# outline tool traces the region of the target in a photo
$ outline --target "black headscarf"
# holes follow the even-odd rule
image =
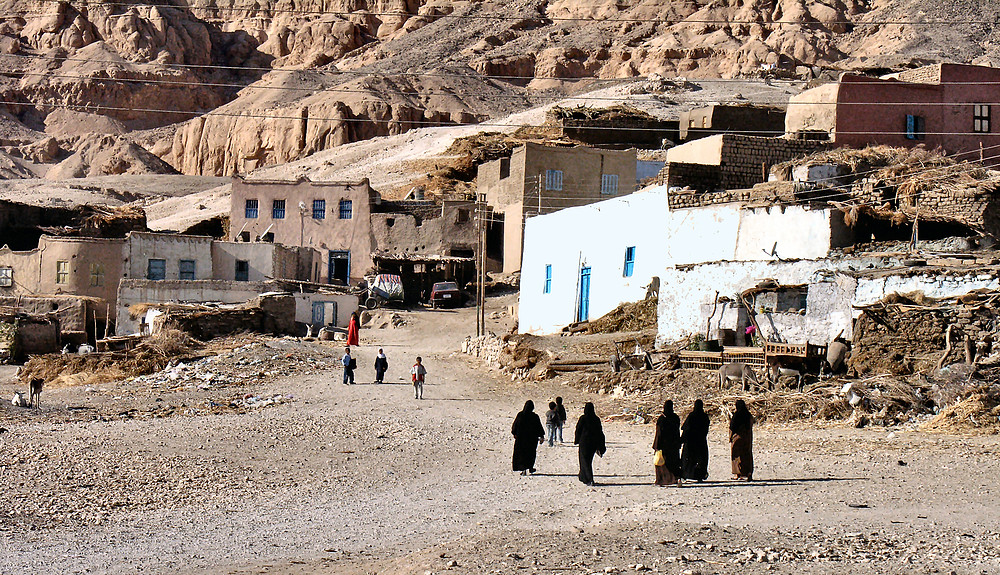
[[[534,405],[532,400],[527,400],[522,411],[525,412],[532,412],[534,409]]]
[[[672,414],[673,412],[673,404],[672,400],[666,400],[664,404],[663,412],[665,415]]]
[[[754,419],[751,413],[750,413],[744,400],[740,399],[735,401],[735,410],[730,423],[730,431],[739,431],[751,428],[754,422]]]
[[[686,417],[682,427],[682,442],[686,442],[700,438],[706,437],[709,431],[710,421],[708,416],[705,412],[703,406],[703,401],[698,398],[695,402],[691,413]]]
[[[584,413],[577,422],[575,442],[580,445],[581,450],[595,452],[602,455],[605,451],[605,438],[600,420],[596,413],[593,403],[588,402],[584,407]]]

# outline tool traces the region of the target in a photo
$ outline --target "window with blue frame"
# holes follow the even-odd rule
[[[249,281],[249,260],[235,260],[235,270],[234,277],[235,281]]]
[[[925,121],[924,117],[915,115],[906,115],[906,139],[913,140],[921,140],[925,139]]]
[[[601,184],[601,194],[618,194],[618,175],[614,174],[603,174]]]
[[[340,200],[339,205],[339,219],[351,219],[353,210],[351,200]]]
[[[286,201],[283,199],[279,200],[273,200],[272,209],[272,219],[284,219],[286,210]]]
[[[149,259],[147,263],[147,279],[152,280],[164,280],[166,276],[165,269],[166,259]]]
[[[625,253],[625,257],[623,271],[623,277],[631,277],[633,273],[634,264],[635,258],[635,247],[631,246],[626,248]]]
[[[313,200],[312,211],[312,215],[313,219],[325,219],[326,208],[326,204],[325,200],[321,199]]]
[[[196,260],[189,260],[183,259],[179,261],[179,280],[196,280]]]
[[[551,292],[552,274],[552,265],[548,263],[545,267],[545,280],[543,292],[544,294],[548,294]]]
[[[245,218],[250,219],[254,219],[258,218],[258,199],[247,199],[245,202]]]
[[[560,191],[563,189],[563,172],[560,170],[553,170],[546,170],[545,177],[545,190]]]

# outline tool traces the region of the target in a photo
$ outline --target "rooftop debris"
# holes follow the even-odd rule
[[[625,105],[619,105],[597,108],[584,105],[569,107],[555,106],[548,111],[549,118],[557,120],[571,119],[576,120],[608,120],[631,117],[652,120],[658,120],[654,116],[636,108]]]

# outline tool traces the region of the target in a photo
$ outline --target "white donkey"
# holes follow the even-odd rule
[[[720,389],[725,389],[727,381],[740,381],[745,392],[748,388],[747,382],[751,382],[757,386],[761,385],[757,375],[749,365],[738,362],[734,362],[722,366],[719,370],[719,383]]]

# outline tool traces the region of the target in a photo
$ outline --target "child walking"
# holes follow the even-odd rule
[[[425,380],[425,376],[427,372],[425,368],[422,364],[422,358],[418,356],[415,363],[411,369],[411,373],[414,389],[415,399],[422,399],[423,389],[423,385]]]
[[[548,442],[548,447],[553,447],[560,424],[560,416],[555,402],[548,403],[549,409],[546,413],[546,423]]]

